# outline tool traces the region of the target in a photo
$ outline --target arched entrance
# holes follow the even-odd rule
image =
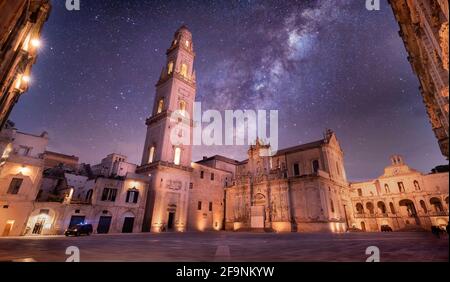
[[[357,203],[356,206],[356,210],[358,214],[364,214],[364,208],[362,204],[361,203]]]
[[[380,200],[377,204],[378,209],[379,213],[383,214],[383,215],[387,214],[387,211],[385,203],[381,201]]]
[[[372,202],[367,202],[366,205],[366,207],[370,214],[374,214],[374,204],[373,206]]]
[[[53,233],[52,229],[54,221],[56,217],[56,213],[52,209],[48,208],[39,208],[32,212],[28,220],[27,225],[25,232],[25,235],[40,235],[51,234]]]
[[[420,223],[419,219],[417,215],[417,211],[416,209],[413,201],[408,199],[404,199],[400,201],[399,204],[401,210],[401,214],[405,216],[410,218],[414,218],[415,224],[420,225]],[[406,223],[408,224],[411,222],[408,220],[406,220]]]
[[[435,197],[434,197],[430,199],[430,203],[433,207],[434,211],[438,213],[444,211],[442,203],[440,199]]]

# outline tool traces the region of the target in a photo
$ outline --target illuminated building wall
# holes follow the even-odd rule
[[[449,156],[449,70],[448,66],[449,62],[448,50],[449,46],[449,12],[448,1],[444,0],[391,0],[390,3],[400,27],[399,33],[403,40],[408,54],[408,59],[420,82],[420,91],[434,132],[439,144],[442,154],[448,158]]]
[[[32,82],[31,71],[31,67],[36,61],[38,50],[41,44],[40,37],[41,30],[49,15],[51,7],[48,0],[0,0],[0,130],[4,125],[12,109],[22,93],[24,93]]]

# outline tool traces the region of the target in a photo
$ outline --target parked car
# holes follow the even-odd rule
[[[381,227],[381,231],[384,232],[391,232],[393,231],[391,227],[388,225],[382,225]]]
[[[92,224],[78,224],[74,226],[67,229],[66,228],[65,235],[65,236],[69,236],[71,235],[75,236],[86,235],[90,235],[93,231],[93,229]]]

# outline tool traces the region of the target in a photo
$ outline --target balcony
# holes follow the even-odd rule
[[[431,211],[430,213],[429,211],[429,216],[449,216],[449,212],[447,211]]]
[[[70,202],[70,204],[79,205],[90,205],[92,204],[91,200],[86,200],[76,199],[72,199]]]

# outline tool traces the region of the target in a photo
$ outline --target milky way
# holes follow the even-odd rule
[[[79,156],[83,162],[95,163],[112,151],[129,155],[129,160],[139,164],[146,130],[145,120],[150,114],[153,103],[154,87],[165,61],[165,52],[171,41],[174,31],[182,24],[187,24],[193,34],[196,54],[197,98],[206,109],[258,109],[279,110],[280,147],[287,147],[320,139],[325,128],[331,128],[336,132],[345,153],[347,175],[353,180],[379,176],[389,161],[389,154],[402,153],[410,165],[425,172],[444,161],[440,154],[418,90],[418,82],[408,62],[404,46],[398,34],[398,27],[388,3],[383,2],[380,11],[367,11],[363,1],[133,1],[81,0],[81,11],[66,11],[63,1],[55,1],[51,17],[44,27],[42,49],[33,71],[33,81],[29,92],[24,95],[14,110],[11,118],[20,130],[35,133],[46,130],[51,136],[49,149]],[[247,146],[223,147],[194,147],[194,161],[205,155],[222,154],[241,160],[245,157]]]

